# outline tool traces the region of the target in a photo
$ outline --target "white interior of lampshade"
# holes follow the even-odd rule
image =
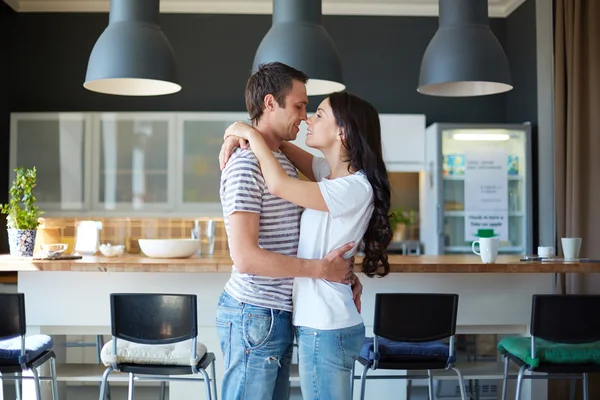
[[[89,81],[84,83],[84,87],[88,90],[105,94],[131,96],[150,96],[163,95],[175,93],[181,90],[181,85],[167,81],[136,78],[108,78]]]
[[[307,91],[307,95],[311,96],[314,95],[325,95],[341,91],[345,89],[345,85],[339,82],[317,79],[309,79],[306,85]]]
[[[514,86],[503,83],[480,81],[459,81],[457,82],[447,82],[422,86],[417,89],[418,92],[427,95],[453,97],[482,96],[506,92],[512,89]]]

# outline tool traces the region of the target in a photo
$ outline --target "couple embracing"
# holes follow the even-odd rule
[[[361,283],[353,272],[354,254],[361,243],[364,254],[361,271],[368,277],[388,275],[389,271],[386,249],[392,237],[388,214],[390,207],[390,187],[382,155],[380,125],[377,111],[371,104],[353,95],[341,92],[332,94],[319,105],[314,115],[307,119],[306,74],[280,62],[261,65],[249,79],[246,88],[246,104],[253,126],[238,122],[228,127],[220,157],[222,172],[220,193],[233,267],[231,275],[219,300],[216,321],[225,367],[222,396],[226,400],[283,400],[289,398],[289,381],[294,335],[298,345],[300,382],[304,399],[351,399],[351,370],[364,342],[365,330],[360,311]],[[302,121],[308,125],[307,145],[322,152],[323,157],[316,157],[290,143],[295,139]],[[298,171],[307,179],[298,179]]]

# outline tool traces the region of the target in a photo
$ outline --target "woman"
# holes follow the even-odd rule
[[[267,187],[272,194],[306,208],[301,219],[298,257],[311,259],[322,258],[330,251],[349,242],[357,243],[349,256],[354,253],[358,244],[363,241],[365,254],[361,271],[370,277],[387,275],[389,271],[386,249],[392,237],[388,213],[390,208],[390,187],[382,155],[380,125],[377,111],[371,104],[351,94],[340,92],[331,95],[320,104],[316,113],[307,120],[308,130],[306,144],[321,151],[325,158],[316,157],[285,141],[280,149],[310,182],[288,177],[259,132],[244,123],[235,123],[226,130],[226,138],[233,136],[246,139],[259,162]],[[308,278],[295,278],[293,289],[293,321],[296,328],[298,346],[301,389],[305,399],[351,399],[351,370],[364,342],[365,330],[360,311],[355,306],[350,285]]]

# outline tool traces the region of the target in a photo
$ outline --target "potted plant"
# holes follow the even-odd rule
[[[392,213],[390,217],[390,223],[393,234],[393,241],[398,242],[410,239],[410,229],[412,225],[416,222],[416,215],[414,210],[405,211],[401,208],[391,209]]]
[[[36,200],[32,192],[36,184],[36,168],[26,169],[22,167],[14,170],[16,175],[9,192],[10,196],[8,203],[1,206],[0,212],[7,215],[7,227],[9,240],[10,254],[16,256],[33,256],[33,252],[35,243],[37,228],[39,224],[38,218],[43,214],[35,204]]]

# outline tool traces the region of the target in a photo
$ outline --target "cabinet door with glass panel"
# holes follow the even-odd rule
[[[91,169],[89,161],[91,150],[91,119],[88,113],[11,113],[10,164],[10,183],[15,178],[14,169],[18,167],[31,168],[35,166],[37,170],[37,183],[34,192],[39,208],[47,213],[54,211],[80,211],[89,209],[90,191],[89,176]]]
[[[192,212],[207,216],[222,216],[222,211],[219,193],[221,170],[220,172],[218,156],[223,142],[224,132],[231,123],[238,121],[249,122],[247,114],[242,112],[197,112],[193,113],[177,113],[177,171],[176,176],[177,210],[186,213]]]
[[[94,144],[93,209],[101,211],[126,211],[130,210],[151,212],[172,210],[174,206],[174,187],[175,159],[171,155],[175,145],[175,113],[156,113],[94,113]]]

